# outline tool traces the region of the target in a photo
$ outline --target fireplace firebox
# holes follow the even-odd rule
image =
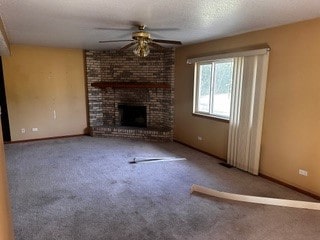
[[[136,106],[124,104],[119,104],[118,107],[119,111],[120,123],[121,126],[142,127],[147,127],[147,119],[146,106]]]

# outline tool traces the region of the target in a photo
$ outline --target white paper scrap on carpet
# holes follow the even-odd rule
[[[129,163],[143,163],[156,162],[173,161],[178,161],[187,160],[186,158],[172,157],[135,157],[132,162],[131,160]]]
[[[224,199],[232,200],[237,201],[253,203],[271,205],[279,206],[296,208],[305,209],[316,210],[320,210],[320,203],[316,202],[299,201],[295,200],[280,199],[276,198],[261,197],[246,195],[237,194],[218,191],[213,189],[194,184],[191,187],[191,193],[196,192],[207,195]]]

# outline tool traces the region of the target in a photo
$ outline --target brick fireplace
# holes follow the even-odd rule
[[[140,58],[133,55],[132,51],[123,51],[111,50],[105,51],[89,50],[85,51],[86,61],[87,89],[89,112],[89,116],[90,132],[92,136],[112,136],[144,139],[162,141],[172,141],[173,135],[173,101],[174,91],[173,87],[174,81],[174,49],[159,50],[153,49],[147,58]],[[141,114],[136,116],[131,116],[131,120],[138,124],[123,124],[124,111],[128,111],[128,109],[145,109],[145,124],[139,124],[137,123],[143,121]]]

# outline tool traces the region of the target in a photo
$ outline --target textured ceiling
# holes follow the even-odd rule
[[[4,23],[10,43],[20,44],[91,49],[104,49],[122,47],[125,43],[116,44],[108,43],[99,45],[98,40],[131,39],[130,30],[100,30],[96,28],[117,28],[130,29],[134,23],[144,23],[150,28],[171,28],[171,30],[153,31],[151,33],[153,38],[179,40],[184,44],[189,44],[271,27],[313,18],[320,17],[320,0],[314,0],[228,0],[163,0],[159,1],[141,0],[115,0],[111,1],[105,0],[0,0],[0,14]]]

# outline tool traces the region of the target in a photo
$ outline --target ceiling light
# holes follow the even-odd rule
[[[144,39],[140,39],[137,46],[133,51],[134,54],[139,57],[147,57],[149,55],[150,51],[150,49],[148,45],[148,42],[143,40]]]

